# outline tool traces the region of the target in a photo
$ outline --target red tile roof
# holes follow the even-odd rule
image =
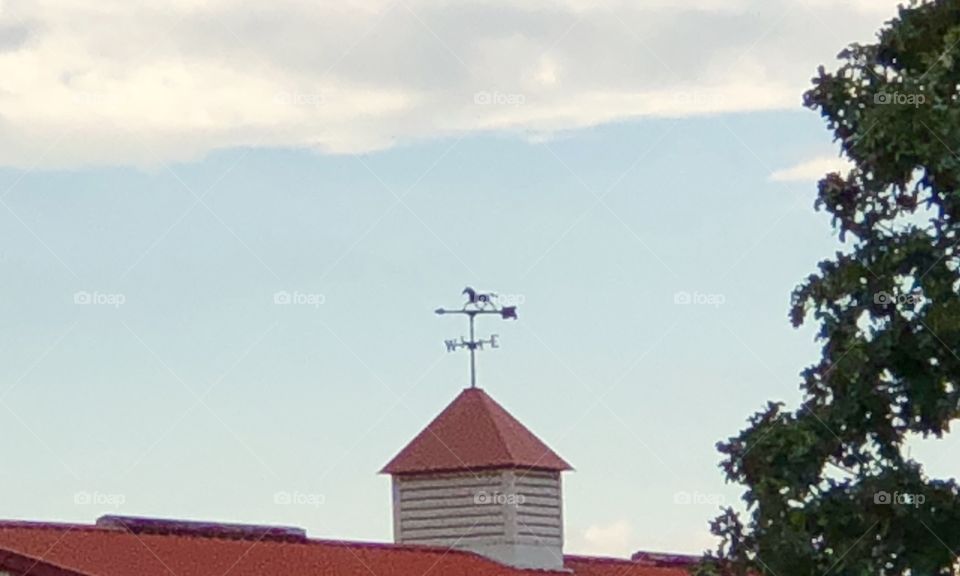
[[[149,530],[136,533],[126,529],[116,522],[100,526],[15,522],[0,522],[0,570],[9,570],[17,576],[28,574],[35,576],[262,576],[266,574],[273,576],[529,576],[533,575],[602,576],[686,576],[686,570],[680,567],[617,559],[565,556],[565,572],[513,569],[468,552],[426,547],[305,539],[293,540],[279,536],[259,539],[255,537],[256,527],[246,527],[245,533],[228,524],[220,530],[215,524],[193,525],[173,521],[165,534]]]
[[[571,466],[550,449],[538,438],[481,389],[469,388],[464,390],[421,432],[383,468],[382,473],[399,474],[499,468],[507,467],[557,471],[571,470]]]

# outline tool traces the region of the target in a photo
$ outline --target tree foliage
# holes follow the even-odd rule
[[[745,486],[745,512],[726,509],[711,527],[722,543],[697,570],[703,574],[712,573],[824,576],[829,574],[912,575],[955,574],[960,546],[960,500],[955,480],[930,478],[920,463],[905,455],[905,442],[912,437],[943,436],[960,413],[960,133],[960,0],[911,3],[878,32],[876,43],[850,46],[839,55],[840,66],[831,73],[822,67],[805,97],[806,106],[820,113],[853,166],[846,174],[832,173],[820,180],[815,207],[828,213],[844,247],[794,290],[790,319],[795,326],[814,320],[822,346],[822,359],[802,372],[803,403],[795,411],[773,402],[752,417],[746,429],[719,445],[727,480]]]

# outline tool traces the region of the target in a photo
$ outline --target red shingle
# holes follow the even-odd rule
[[[467,388],[382,469],[382,473],[401,474],[514,467],[530,469],[558,471],[570,470],[571,466],[561,458],[482,390],[477,388]]]
[[[237,539],[199,535],[157,534],[133,534],[119,527],[11,522],[0,522],[0,558],[10,553],[89,576],[281,576],[556,576],[571,573],[512,569],[468,552],[426,547],[313,540],[294,542],[249,538]],[[575,576],[686,576],[686,570],[676,567],[659,567],[617,559],[566,556],[564,567]],[[41,572],[53,575],[63,573]]]

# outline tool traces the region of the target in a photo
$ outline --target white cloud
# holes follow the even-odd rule
[[[847,159],[834,156],[823,156],[804,161],[790,167],[775,171],[770,175],[769,180],[777,182],[814,182],[818,181],[830,172],[839,172],[843,173],[850,169],[851,164]]]
[[[604,525],[592,525],[580,533],[574,535],[569,547],[578,554],[617,557],[628,558],[637,550],[633,526],[627,520],[619,520],[610,524]]]
[[[159,4],[127,0],[0,0],[0,165],[49,167],[106,164],[148,164],[197,158],[214,149],[239,146],[307,147],[334,153],[364,152],[415,139],[497,129],[541,139],[559,131],[642,117],[672,117],[797,107],[816,65],[831,61],[838,50],[853,40],[868,40],[896,3],[874,0],[806,6],[811,0],[653,0],[641,3],[624,0],[578,0],[470,3],[451,0],[346,0],[340,3],[287,0],[250,4],[232,0],[177,0]]]

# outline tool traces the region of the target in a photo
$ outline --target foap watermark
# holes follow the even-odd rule
[[[696,491],[681,491],[674,493],[673,498],[674,503],[680,505],[703,505],[720,506],[724,504],[725,500],[723,496],[719,494],[703,493]]]
[[[674,303],[678,305],[704,305],[718,307],[725,303],[725,295],[717,293],[704,293],[696,291],[679,291],[674,294]]]
[[[325,303],[325,295],[321,293],[308,293],[296,291],[291,292],[284,290],[273,293],[273,302],[277,305],[292,305],[311,306],[318,308]]]
[[[874,95],[874,103],[880,105],[888,105],[911,106],[918,108],[922,105],[926,104],[926,97],[924,94],[914,93],[888,92],[881,92]]]
[[[491,105],[518,106],[525,104],[525,95],[521,93],[509,93],[497,91],[480,91],[474,94],[474,103],[483,106]]]
[[[124,494],[104,493],[96,491],[79,491],[74,494],[73,499],[75,505],[82,506],[94,506],[119,508],[125,504],[126,498]]]
[[[81,91],[73,91],[70,95],[70,101],[76,105],[88,109],[114,109],[124,104],[126,100],[113,93],[107,92]]]
[[[886,307],[892,305],[903,305],[912,306],[925,303],[925,299],[923,295],[919,293],[893,294],[883,291],[874,294],[874,303]]]
[[[322,93],[318,92],[281,91],[275,94],[273,98],[274,104],[293,107],[310,107],[319,108],[324,102],[324,98]]]
[[[505,493],[498,491],[489,492],[482,490],[474,493],[474,504],[479,505],[514,506],[524,505],[525,497],[523,494]]]
[[[279,491],[274,494],[273,498],[274,504],[285,506],[306,506],[319,507],[325,504],[325,495],[316,493],[309,493],[297,491]]]
[[[109,293],[82,291],[78,291],[73,294],[73,300],[75,304],[80,305],[112,306],[117,309],[126,302],[126,298],[124,294],[120,293]]]
[[[708,111],[722,109],[725,103],[728,99],[713,93],[698,91],[685,91],[672,95],[670,98],[672,104],[677,107],[686,110]]]
[[[492,294],[492,300],[494,304],[501,306],[518,306],[525,303],[525,296],[522,294]]]
[[[874,504],[883,505],[896,505],[913,506],[918,508],[925,503],[925,495],[909,493],[879,491],[874,494]]]

